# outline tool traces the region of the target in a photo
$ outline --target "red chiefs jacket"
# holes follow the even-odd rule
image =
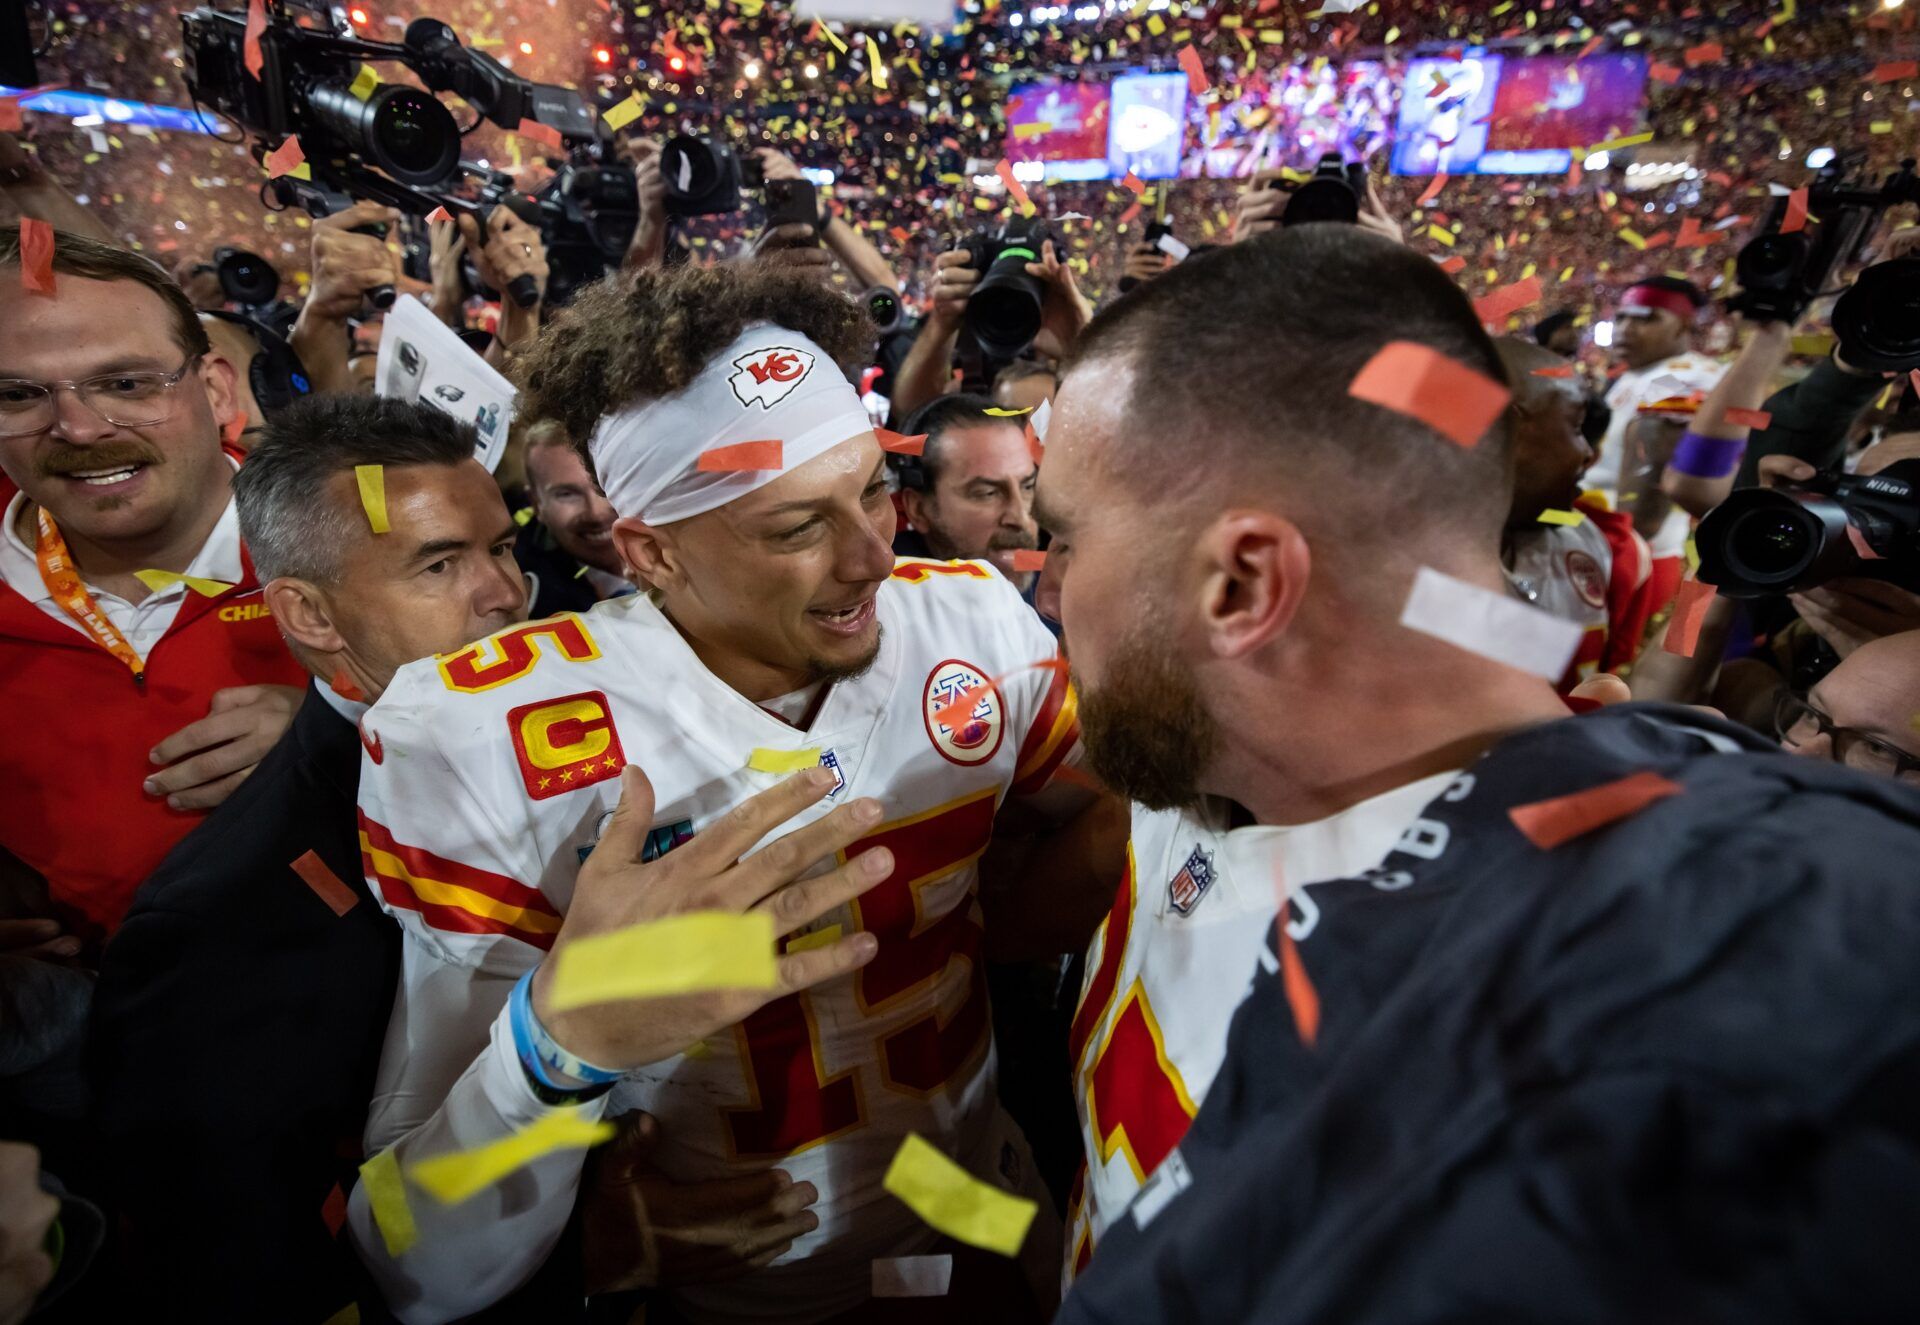
[[[155,770],[147,756],[163,738],[207,714],[215,690],[251,684],[303,685],[309,677],[281,640],[243,551],[243,580],[215,598],[189,592],[173,624],[148,654],[143,685],[119,660],[63,620],[56,620],[7,585],[0,584],[0,783],[0,846],[46,878],[57,912],[70,930],[95,943],[115,928],[140,884],[175,843],[202,820],[204,811],[177,811],[142,790],[142,780]],[[0,478],[0,507],[12,500],[14,486]]]

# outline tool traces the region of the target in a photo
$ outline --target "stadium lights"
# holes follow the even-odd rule
[[[1599,171],[1607,169],[1611,162],[1610,154],[1605,151],[1596,151],[1587,155],[1583,163],[1583,169],[1588,170]]]
[[[754,61],[748,61],[743,67],[743,75],[750,80],[757,79],[761,71],[760,65]]]
[[[803,73],[806,78],[812,79],[819,77],[819,69],[817,65],[813,63],[809,63],[804,66]]]
[[[1905,0],[1882,0],[1883,9],[1894,10],[1900,8]]]
[[[1827,166],[1835,159],[1836,150],[1828,145],[1810,150],[1805,160],[1805,164],[1808,169],[1819,170]]]
[[[1595,345],[1603,349],[1611,347],[1613,342],[1614,324],[1611,320],[1594,323],[1592,340]]]

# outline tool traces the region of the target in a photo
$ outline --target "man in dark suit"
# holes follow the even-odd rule
[[[102,961],[88,1053],[96,1122],[111,1152],[117,1208],[130,1220],[133,1289],[164,1317],[189,1306],[195,1319],[323,1322],[355,1299],[371,1306],[353,1251],[334,1239],[356,1171],[360,1136],[396,986],[400,935],[366,890],[354,813],[362,748],[356,720],[402,664],[498,630],[524,617],[525,584],[510,554],[516,530],[489,474],[475,461],[472,429],[428,408],[361,396],[317,396],[276,417],[234,480],[243,535],[265,588],[263,602],[315,681],[286,735],[219,811],[182,841],[143,886]],[[381,500],[362,500],[355,470],[379,466]]]

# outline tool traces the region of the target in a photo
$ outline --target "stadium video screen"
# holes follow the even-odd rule
[[[1009,96],[1007,112],[1007,158],[1014,162],[1099,162],[1103,171],[1108,154],[1110,92],[1107,83],[1048,81],[1013,89]]]
[[[1112,109],[1107,151],[1108,176],[1121,179],[1130,171],[1142,181],[1175,178],[1180,171],[1189,86],[1185,73],[1140,73],[1117,76],[1112,83]]]
[[[1389,146],[1398,91],[1396,78],[1378,61],[1354,61],[1341,65],[1320,61],[1252,72],[1238,87],[1234,98],[1222,106],[1216,120],[1197,104],[1191,117],[1195,146],[1181,167],[1184,177],[1233,178],[1284,167],[1310,171],[1325,153],[1336,152],[1349,161],[1366,161]]]
[[[1573,150],[1631,131],[1638,123],[1646,75],[1645,61],[1638,55],[1513,58],[1469,52],[1459,60],[1422,58],[1408,62],[1390,166],[1395,174],[1562,174],[1571,166]]]

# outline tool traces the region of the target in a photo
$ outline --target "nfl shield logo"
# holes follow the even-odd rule
[[[835,753],[832,749],[827,749],[820,755],[819,764],[833,771],[835,783],[832,789],[828,794],[829,799],[837,797],[846,785],[846,780],[840,764]]]
[[[1169,884],[1169,899],[1173,909],[1184,916],[1190,913],[1213,883],[1216,876],[1211,854],[1196,844],[1184,865]]]

